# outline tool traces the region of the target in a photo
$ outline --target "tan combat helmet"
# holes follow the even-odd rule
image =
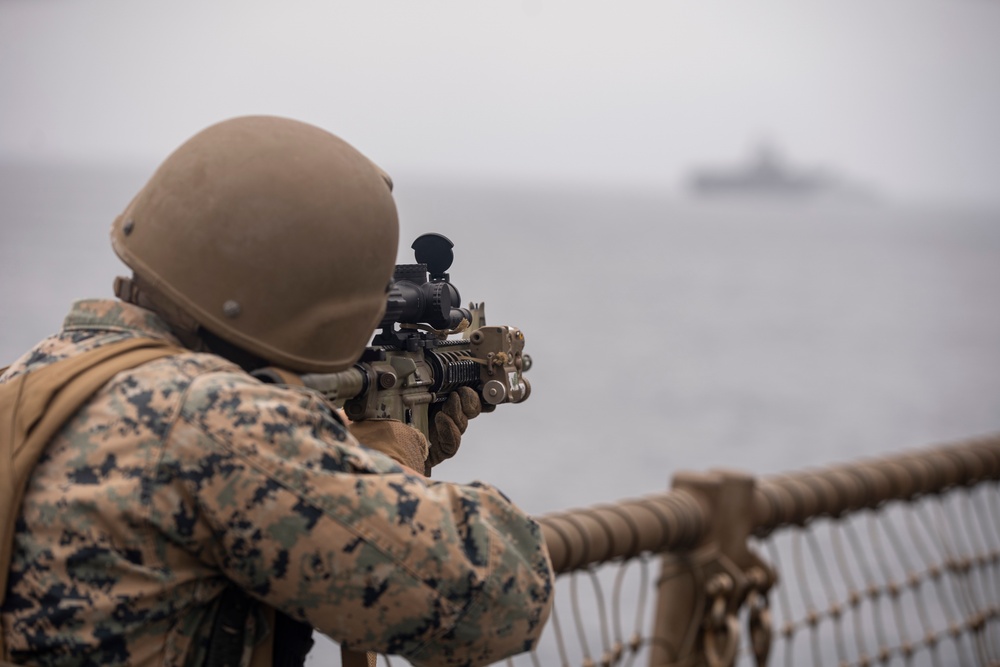
[[[337,372],[354,363],[382,317],[398,244],[398,219],[388,176],[346,142],[317,127],[284,118],[257,116],[231,119],[202,130],[170,155],[111,227],[112,247],[141,282],[214,335],[275,365],[301,372]]]

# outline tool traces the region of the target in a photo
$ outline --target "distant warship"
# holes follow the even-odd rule
[[[701,196],[737,195],[785,197],[809,197],[842,190],[843,183],[828,171],[821,169],[801,169],[790,167],[774,147],[764,144],[757,148],[748,163],[728,168],[707,168],[697,170],[691,174],[688,185],[691,192]]]

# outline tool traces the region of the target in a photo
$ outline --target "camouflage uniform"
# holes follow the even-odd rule
[[[398,653],[417,665],[482,665],[530,647],[547,618],[552,590],[551,570],[538,527],[494,488],[478,483],[465,486],[430,481],[407,474],[388,457],[358,445],[319,397],[307,390],[262,384],[219,356],[192,352],[157,360],[115,376],[64,427],[45,452],[31,480],[17,527],[14,558],[2,613],[2,629],[13,661],[47,665],[202,664],[219,594],[231,580],[259,600],[356,649]],[[153,313],[118,301],[81,301],[74,306],[62,330],[19,359],[0,380],[132,335],[177,340]],[[266,633],[260,613],[249,615],[243,664],[248,663],[251,643]]]

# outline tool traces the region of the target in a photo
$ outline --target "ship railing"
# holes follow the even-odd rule
[[[558,578],[556,607],[539,647],[504,664],[587,667],[647,664],[656,667],[751,665],[1000,665],[1000,434],[947,445],[818,469],[760,478],[730,470],[676,474],[670,491],[615,503],[548,514],[539,518]]]

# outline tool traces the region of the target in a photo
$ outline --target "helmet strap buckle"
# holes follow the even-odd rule
[[[163,295],[160,291],[152,287],[134,273],[131,278],[117,276],[114,282],[114,292],[117,298],[123,301],[153,312],[163,320],[185,347],[195,351],[208,351],[206,344],[198,334],[200,326],[193,318]]]

